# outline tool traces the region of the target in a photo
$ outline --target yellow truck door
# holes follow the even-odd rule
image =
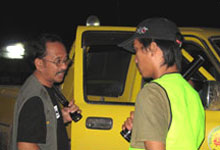
[[[111,149],[121,149],[128,148],[128,143],[120,136],[121,127],[125,119],[134,108],[134,101],[137,94],[141,87],[141,77],[134,63],[134,55],[125,51],[117,46],[118,44],[130,36],[130,32],[126,33],[121,31],[117,28],[104,28],[100,29],[95,27],[88,28],[78,27],[75,43],[74,62],[74,73],[69,72],[64,82],[63,89],[64,94],[69,98],[74,97],[76,103],[82,111],[83,118],[79,122],[71,124],[71,149],[106,149],[106,145],[111,145]],[[68,89],[73,89],[72,96],[68,96]],[[74,83],[71,81],[72,79],[69,74],[74,74]]]

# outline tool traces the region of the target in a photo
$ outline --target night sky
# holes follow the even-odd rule
[[[54,33],[60,35],[63,39],[68,47],[70,46],[75,38],[75,32],[77,25],[85,25],[87,17],[91,15],[95,15],[99,17],[101,25],[109,26],[135,26],[144,19],[151,17],[165,17],[175,22],[179,26],[193,26],[216,27],[220,28],[220,0],[202,0],[198,1],[194,0],[178,0],[174,1],[162,0],[136,0],[132,1],[120,0],[79,0],[81,1],[74,0],[66,2],[48,1],[43,1],[36,0],[23,3],[19,1],[15,3],[12,1],[2,3],[0,11],[0,44],[3,45],[8,42],[27,40],[42,33]]]

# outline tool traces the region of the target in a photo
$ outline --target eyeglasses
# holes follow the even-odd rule
[[[58,67],[59,67],[63,64],[68,65],[69,66],[72,62],[72,60],[70,59],[63,59],[65,60],[57,59],[53,61],[49,60],[48,60],[44,58],[42,59],[46,61],[54,64]]]

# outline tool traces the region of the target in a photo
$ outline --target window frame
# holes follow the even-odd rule
[[[97,31],[93,30],[95,31],[87,31],[83,33],[82,38],[83,58],[83,73],[84,71],[83,80],[84,97],[84,99],[87,103],[94,104],[98,104],[115,105],[134,105],[134,102],[115,101],[121,96],[117,97],[100,96],[99,95],[100,99],[104,99],[101,101],[89,100],[86,90],[86,81],[85,77],[86,71],[86,54],[88,50],[88,49],[85,47],[89,45],[87,43],[86,45],[86,40],[84,39],[85,33],[89,33],[93,32],[100,33],[113,33],[113,34],[117,33],[121,32],[120,33],[128,34],[132,34],[135,32],[121,31]],[[133,62],[131,60],[128,65],[128,67],[125,81],[124,86],[123,84],[124,89],[122,93],[122,97],[123,96],[126,89],[127,79],[130,67]],[[114,99],[111,101],[104,101],[105,98],[109,98]],[[132,57],[133,57],[132,53],[130,53]],[[120,43],[119,41],[118,44]],[[102,42],[101,44],[103,44]],[[129,36],[130,38],[130,35]]]

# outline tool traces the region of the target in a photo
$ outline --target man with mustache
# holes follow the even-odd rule
[[[28,47],[29,55],[28,55],[35,69],[32,75],[30,75],[21,88],[18,95],[15,106],[14,111],[14,115],[12,135],[11,150],[69,150],[70,148],[69,142],[65,126],[65,123],[72,121],[70,114],[74,112],[79,111],[79,109],[74,103],[74,101],[70,101],[68,107],[61,109],[57,101],[55,94],[54,84],[62,82],[66,71],[71,62],[69,58],[65,47],[61,39],[56,35],[47,34],[43,34],[39,39],[31,43]]]

